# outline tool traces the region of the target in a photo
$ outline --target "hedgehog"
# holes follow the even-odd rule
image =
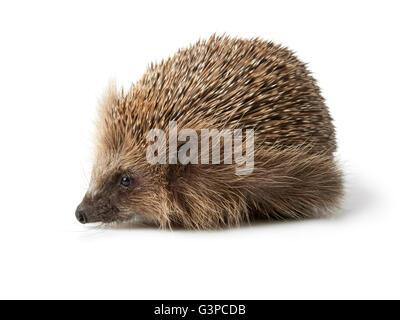
[[[88,191],[74,213],[80,223],[102,222],[106,224],[137,220],[162,228],[213,229],[233,227],[260,221],[322,217],[340,207],[343,190],[342,173],[335,158],[336,144],[335,129],[329,112],[316,81],[303,63],[288,48],[257,38],[245,39],[213,35],[209,39],[201,40],[166,59],[149,65],[143,77],[126,91],[111,83],[99,103],[94,160]],[[245,175],[236,174],[238,163],[149,163],[146,154],[150,143],[147,138],[149,131],[156,128],[167,132],[171,122],[175,122],[178,129],[190,128],[196,132],[205,128],[237,130],[252,130],[254,134],[252,154],[254,161],[252,173]],[[175,151],[169,145],[166,153]],[[175,152],[180,152],[180,143]]]

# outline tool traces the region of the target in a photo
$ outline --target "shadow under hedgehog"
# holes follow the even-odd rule
[[[158,64],[151,64],[142,78],[126,92],[111,85],[100,103],[97,127],[95,159],[89,189],[75,212],[80,223],[125,221],[138,217],[147,222],[163,228],[178,226],[189,229],[213,229],[236,226],[258,219],[289,219],[319,216],[338,207],[343,194],[343,178],[333,155],[336,149],[335,130],[328,110],[315,80],[302,62],[287,48],[257,39],[247,40],[214,35],[208,40],[200,41]],[[189,128],[200,130],[205,128],[254,130],[254,168],[249,175],[235,175],[236,164],[150,164],[145,157],[149,143],[145,137],[150,130],[157,128],[167,131],[170,121],[175,121],[180,129]]]

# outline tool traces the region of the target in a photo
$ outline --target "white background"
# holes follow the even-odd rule
[[[131,1],[2,1],[0,5],[0,128],[1,149],[0,171],[0,298],[239,298],[323,298],[400,298],[399,119],[400,30],[398,1],[285,1],[167,1],[138,3]],[[342,210],[333,218],[308,221],[265,224],[238,229],[214,232],[164,231],[141,227],[99,228],[78,224],[73,214],[88,185],[97,100],[110,79],[115,79],[124,87],[139,79],[149,62],[158,61],[200,38],[208,37],[214,32],[243,37],[260,37],[290,46],[307,63],[318,80],[337,127],[339,148],[338,157],[346,173],[347,194]]]

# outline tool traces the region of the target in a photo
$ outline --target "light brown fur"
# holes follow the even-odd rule
[[[89,190],[81,204],[90,216],[89,221],[109,222],[130,219],[134,215],[139,215],[163,228],[174,225],[192,229],[210,229],[237,225],[260,218],[298,218],[314,216],[328,211],[337,206],[342,195],[342,175],[335,162],[333,154],[336,149],[335,132],[330,115],[314,79],[303,64],[288,49],[258,39],[246,40],[212,36],[209,40],[198,42],[187,49],[180,50],[173,57],[159,63],[150,65],[144,76],[126,92],[110,87],[100,104],[96,156]],[[157,128],[166,130],[171,120],[177,121],[179,128],[255,129],[254,172],[247,176],[235,176],[235,165],[150,165],[146,159],[146,134],[150,129]],[[134,180],[130,188],[121,188],[118,184],[121,175],[129,175]]]

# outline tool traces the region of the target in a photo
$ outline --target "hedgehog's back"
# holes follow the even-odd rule
[[[196,129],[214,127],[220,129],[225,128],[256,129],[256,142],[271,145],[277,143],[283,146],[306,144],[310,144],[315,151],[333,152],[336,148],[334,128],[328,111],[315,81],[306,68],[288,49],[258,39],[246,40],[213,36],[207,41],[201,41],[190,47],[179,51],[173,57],[155,65],[151,65],[144,76],[132,89],[141,96],[144,104],[137,115],[153,126],[163,127],[173,120],[178,121],[178,126]]]

